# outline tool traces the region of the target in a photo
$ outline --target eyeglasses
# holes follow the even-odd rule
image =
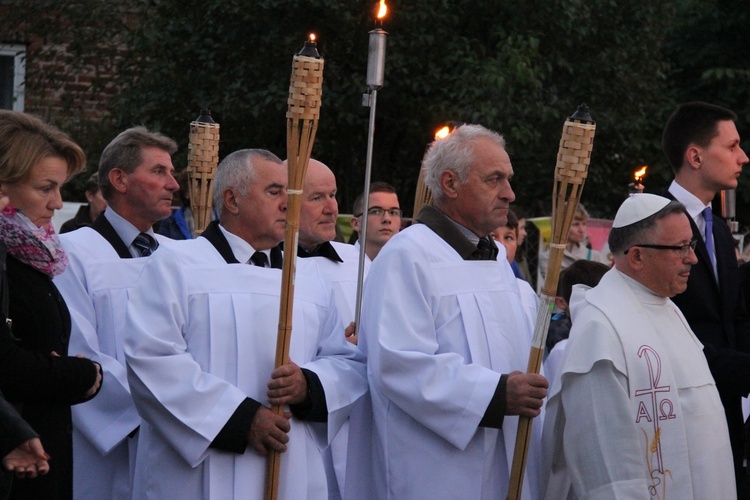
[[[384,213],[388,213],[392,217],[396,218],[396,217],[400,218],[403,213],[401,209],[389,209],[387,210],[383,208],[379,207],[372,207],[368,209],[368,215],[372,216],[376,216],[383,217]],[[354,217],[359,217],[362,215],[361,213]]]
[[[679,256],[683,259],[687,258],[691,249],[694,251],[696,247],[697,243],[697,239],[692,239],[689,243],[684,245],[678,246],[663,245],[649,244],[636,244],[624,251],[624,254],[627,254],[630,249],[634,247],[639,247],[655,249],[660,250],[674,250],[678,252]]]

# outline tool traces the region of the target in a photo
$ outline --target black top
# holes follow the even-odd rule
[[[684,315],[693,331],[704,346],[704,352],[725,410],[738,483],[741,488],[740,476],[745,474],[742,464],[744,456],[744,421],[741,406],[741,397],[750,392],[750,325],[739,285],[739,276],[733,237],[724,220],[719,217],[713,218],[713,235],[719,280],[717,284],[704,239],[692,218],[686,211],[696,243],[695,252],[698,262],[691,269],[686,291],[672,298]],[[667,191],[665,197],[675,198]]]
[[[86,227],[91,225],[90,214],[90,205],[81,205],[79,208],[75,216],[63,223],[58,234],[62,234],[73,231],[82,227]]]
[[[0,393],[0,458],[4,457],[14,449],[21,444],[37,435],[28,423],[23,420],[16,408],[5,400]]]
[[[0,395],[0,458],[4,457],[14,449],[30,439],[36,437],[36,433],[22,418],[15,408]],[[12,483],[12,474],[4,469],[0,471],[0,498],[6,498]]]
[[[97,372],[94,362],[86,359],[66,357],[71,325],[69,312],[62,297],[49,277],[8,255],[7,260],[7,276],[9,292],[9,316],[12,320],[13,339],[4,321],[0,323],[0,388],[10,402],[22,405],[22,416],[38,433],[46,450],[54,459],[48,475],[33,480],[15,482],[10,498],[72,498],[72,426],[70,405],[85,401],[84,395],[96,380]],[[51,356],[54,350],[60,357]]]

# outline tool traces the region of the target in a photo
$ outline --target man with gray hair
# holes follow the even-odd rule
[[[683,204],[652,194],[634,194],[620,206],[608,239],[615,265],[594,288],[575,286],[569,305],[573,324],[561,366],[550,391],[543,438],[546,499],[606,498],[678,498],[683,499],[736,498],[733,464],[728,431],[719,394],[698,340],[670,298],[685,291],[692,266],[697,262],[695,251],[696,243]]]
[[[55,281],[71,312],[72,327],[69,349],[101,364],[106,380],[97,398],[72,408],[73,425],[74,497],[78,499],[130,499],[135,456],[136,436],[141,420],[133,403],[127,381],[122,344],[124,333],[124,318],[129,289],[135,281],[149,255],[168,239],[154,234],[152,225],[170,215],[172,194],[179,187],[173,176],[174,172],[171,156],[177,149],[176,143],[170,138],[142,127],[133,127],[119,134],[105,149],[101,156],[98,175],[101,192],[109,206],[90,226],[62,235],[61,243],[69,258],[69,267]]]
[[[214,185],[214,201],[221,220],[212,222],[202,236],[162,248],[149,259],[129,298],[124,349],[134,401],[144,420],[141,428],[133,498],[176,498],[187,499],[263,498],[266,471],[266,454],[272,450],[283,454],[279,483],[279,498],[327,499],[328,491],[321,450],[330,442],[348,416],[351,405],[367,391],[364,356],[345,339],[330,287],[304,258],[297,263],[290,354],[284,365],[274,368],[280,304],[281,270],[272,268],[274,249],[284,237],[287,200],[287,169],[278,157],[265,150],[240,150],[229,155],[218,165]],[[289,405],[287,414],[279,415],[269,410],[269,405]]]
[[[513,170],[501,136],[479,125],[462,125],[444,139],[433,141],[422,162],[425,178],[435,197],[434,207],[423,207],[416,223],[393,237],[374,261],[365,286],[360,345],[368,353],[368,368],[373,410],[373,498],[503,498],[507,491],[518,416],[539,417],[548,382],[542,375],[522,373],[527,365],[531,342],[533,318],[528,318],[521,301],[518,285],[504,253],[488,236],[494,229],[506,223],[509,206],[515,197],[510,185]],[[539,430],[533,436],[523,496],[536,497],[538,492]]]

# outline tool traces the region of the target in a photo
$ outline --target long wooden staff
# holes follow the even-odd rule
[[[424,170],[420,169],[419,175],[416,188],[414,205],[412,215],[413,219],[416,220],[419,212],[424,205],[432,205],[433,199],[432,192],[426,185],[424,179]]]
[[[321,101],[324,63],[322,59],[299,54],[308,54],[308,50],[304,49],[301,53],[294,56],[288,102],[287,121],[288,195],[281,289],[281,295],[275,363],[277,369],[287,361],[291,339],[293,303],[300,211],[304,180],[317,128]],[[278,495],[281,455],[274,451],[270,451],[268,459],[265,499],[270,500],[276,499]],[[283,406],[276,405],[271,409],[280,416],[284,411]]]
[[[188,151],[188,165],[187,170],[189,182],[190,201],[194,222],[194,226],[196,234],[203,232],[210,221],[213,205],[212,201],[213,191],[212,186],[218,164],[219,152],[220,127],[212,118],[209,109],[202,109],[199,117],[190,124],[190,129]]]
[[[553,189],[552,233],[549,259],[545,282],[542,292],[527,370],[528,373],[539,373],[541,366],[550,319],[558,282],[563,255],[570,226],[579,203],[589,166],[596,126],[590,116],[586,104],[581,104],[575,113],[565,122],[558,152]],[[519,420],[507,500],[517,500],[521,498],[525,468],[529,448],[532,422],[532,418],[520,416]]]

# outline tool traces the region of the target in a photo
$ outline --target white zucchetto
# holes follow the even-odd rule
[[[621,228],[641,221],[663,209],[671,200],[661,196],[651,194],[639,193],[635,193],[625,200],[617,211],[612,227],[615,228]]]

